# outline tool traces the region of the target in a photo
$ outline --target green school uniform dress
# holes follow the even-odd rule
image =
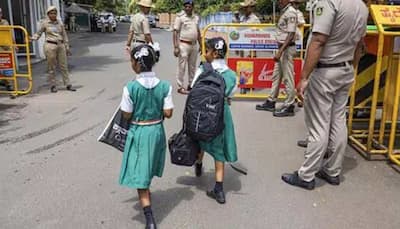
[[[216,161],[225,162],[234,162],[238,160],[237,153],[237,149],[236,140],[233,121],[231,112],[230,107],[225,100],[224,109],[224,121],[225,127],[222,133],[218,136],[212,140],[208,142],[200,141],[200,148],[212,156]],[[237,84],[237,77],[235,72],[228,68],[224,59],[217,59],[212,62],[213,68],[220,73],[223,77],[225,81],[226,88],[225,89],[225,96],[227,97],[231,96],[236,88]],[[199,68],[196,74],[195,81],[201,73],[203,69]]]
[[[121,185],[137,189],[148,189],[154,176],[162,177],[166,153],[166,138],[164,128],[162,121],[151,125],[145,125],[133,124],[136,122],[154,120],[163,120],[163,109],[173,109],[172,98],[167,108],[165,104],[165,100],[171,93],[171,85],[166,81],[159,80],[152,74],[141,74],[140,78],[134,81],[129,82],[124,90],[123,102],[121,102],[121,110],[128,112],[132,112],[132,123],[127,136],[120,173],[119,182]],[[129,105],[125,105],[127,100]],[[146,83],[151,85],[144,86]]]

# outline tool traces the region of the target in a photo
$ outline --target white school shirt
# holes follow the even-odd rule
[[[148,89],[154,88],[155,87],[159,84],[160,80],[156,76],[154,72],[143,72],[138,75],[136,80],[144,87]],[[130,97],[129,91],[128,90],[126,86],[125,86],[123,90],[122,100],[120,105],[120,109],[125,112],[130,113],[132,113],[134,109],[133,103]],[[166,110],[174,108],[174,106],[172,98],[172,86],[170,86],[168,94],[164,99],[164,104],[163,109]]]

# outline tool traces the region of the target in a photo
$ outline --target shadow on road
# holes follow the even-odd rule
[[[182,176],[177,178],[177,183],[182,185],[193,186],[202,191],[205,193],[207,190],[212,189],[215,183],[214,176],[215,176],[213,171],[209,171],[211,172],[205,172],[201,177],[189,176]],[[227,169],[230,167],[226,167],[225,171],[224,184],[224,190],[226,194],[230,193],[231,192],[238,192],[241,190],[242,184],[241,186],[240,176],[244,176],[243,175],[231,169]]]

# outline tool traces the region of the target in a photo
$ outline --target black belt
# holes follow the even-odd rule
[[[139,40],[134,40],[134,43],[147,43],[145,41]]]
[[[318,62],[316,67],[319,68],[334,68],[345,67],[346,65],[347,64],[352,65],[352,61],[344,61],[346,62],[342,62],[333,64],[322,63]]]
[[[51,41],[47,40],[46,42],[51,44],[55,44],[58,45],[58,42],[54,41]],[[60,43],[63,43],[63,41],[60,41]]]
[[[294,46],[297,44],[294,42],[292,42],[288,44],[288,47]],[[278,43],[278,46],[279,48],[283,46],[283,43]]]
[[[188,41],[184,40],[180,40],[180,42],[191,45],[195,45],[196,42]]]

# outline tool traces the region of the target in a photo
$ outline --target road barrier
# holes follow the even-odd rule
[[[8,94],[12,96],[24,95],[30,93],[32,89],[32,77],[30,56],[29,41],[28,39],[29,37],[26,29],[20,26],[0,26],[0,80],[6,85],[10,85],[12,89],[8,90],[0,90],[0,94]],[[27,73],[18,73],[17,68],[15,50],[16,48],[26,55],[27,67]],[[24,44],[16,44],[13,34],[14,30],[21,30],[24,35]],[[27,88],[20,88],[20,80],[27,80]]]
[[[366,39],[367,43],[368,54],[362,60],[359,65],[358,74],[355,78],[355,82],[350,93],[350,98],[348,124],[350,144],[359,152],[368,159],[372,159],[372,156],[379,155],[387,156],[395,163],[400,165],[400,158],[399,149],[396,150],[396,137],[400,135],[397,129],[400,89],[400,82],[399,75],[400,64],[398,52],[396,52],[395,44],[400,44],[400,42],[395,41],[395,37],[400,36],[400,30],[396,29],[400,24],[400,16],[397,12],[397,7],[393,6],[371,5],[371,12],[377,26],[377,31],[370,31]],[[354,114],[358,109],[368,109],[369,117],[361,121],[354,119]],[[378,111],[381,111],[381,115],[379,115]]]
[[[275,63],[273,59],[273,54],[278,50],[278,44],[275,39],[275,24],[248,24],[226,23],[215,23],[207,25],[203,30],[202,35],[203,42],[202,52],[205,53],[205,39],[213,37],[220,36],[226,40],[228,47],[227,62],[229,67],[237,73],[238,77],[238,86],[241,92],[235,94],[234,98],[245,98],[264,99],[270,96],[262,89],[267,89],[271,88],[272,82],[272,74]],[[299,36],[295,43],[298,50],[298,56],[294,61],[294,67],[295,83],[299,82],[303,58],[303,41],[302,37],[303,31],[302,27],[298,34]],[[238,52],[241,56],[231,57],[232,50]],[[245,52],[249,55],[243,58]]]

